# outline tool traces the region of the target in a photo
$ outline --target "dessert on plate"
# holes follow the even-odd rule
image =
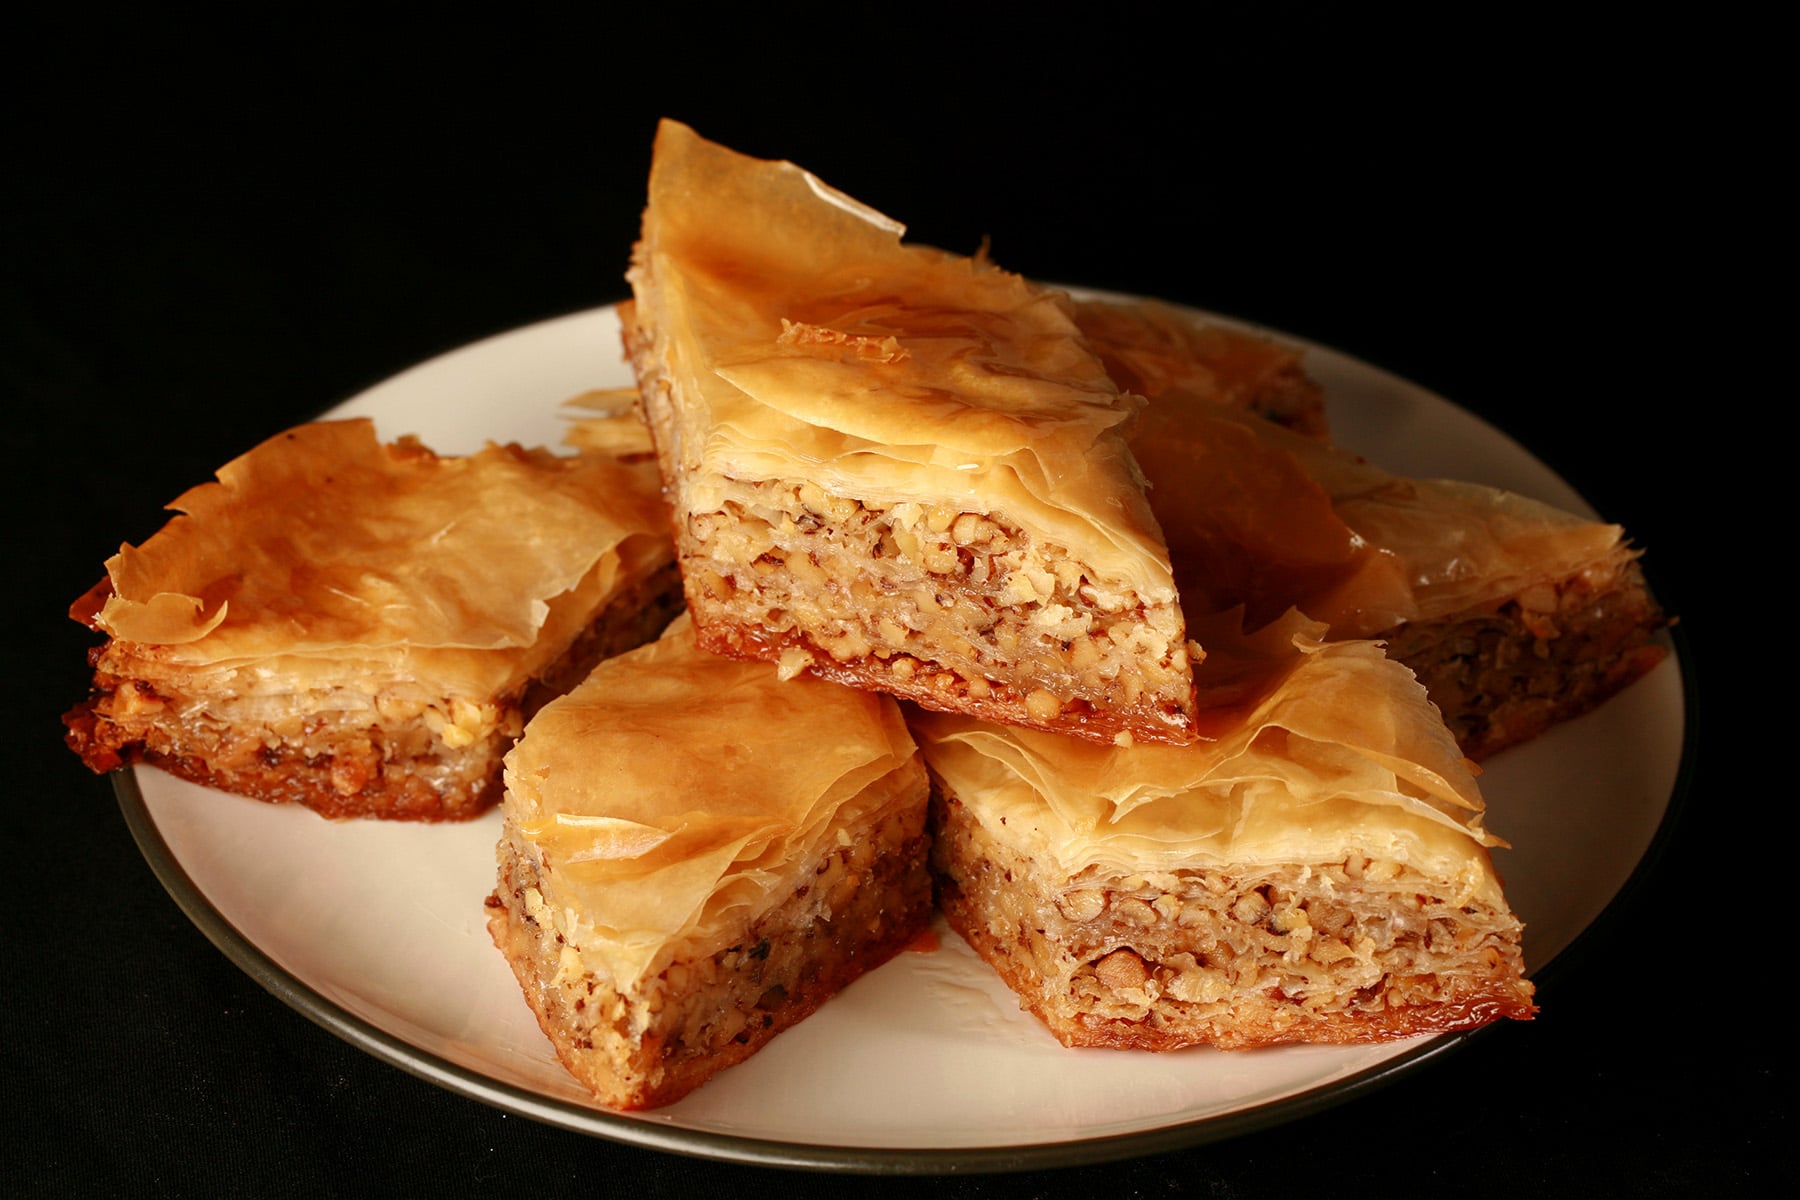
[[[1452,738],[1411,675],[1368,641],[1323,641],[1323,628],[1292,613],[1239,640],[1223,621],[1201,627],[1211,649],[1198,675],[1204,740],[1188,746],[1109,747],[950,714],[919,712],[910,722],[933,779],[932,860],[939,904],[953,926],[1066,1045],[1154,1050],[1374,1041],[1533,1016],[1532,985],[1523,978],[1520,923],[1509,909],[1489,856],[1480,793]]]
[[[771,664],[720,657],[698,649],[685,615],[658,641],[600,665],[584,684],[540,710],[507,758],[498,887],[489,902],[491,931],[563,1064],[608,1107],[635,1109],[667,1104],[744,1058],[919,935],[932,910],[925,856],[926,775],[894,700],[807,677],[782,682]]]
[[[902,227],[790,164],[746,158],[665,120],[658,133],[641,238],[634,255],[625,333],[670,499],[687,601],[701,644],[712,651],[776,662],[784,676],[808,673],[944,709],[1098,740],[1179,743],[1192,739],[1191,658],[1164,544],[1122,432],[1140,402],[1118,389],[1075,325],[1066,295],[1038,287],[987,262],[901,242]]]
[[[1252,629],[1294,607],[1329,626],[1331,638],[1381,638],[1390,656],[1416,672],[1468,755],[1482,759],[1588,710],[1650,670],[1665,653],[1652,637],[1667,622],[1647,588],[1636,551],[1618,525],[1592,520],[1501,489],[1466,483],[1398,477],[1330,444],[1213,404],[1205,394],[1179,387],[1153,394],[1130,439],[1151,485],[1150,501],[1165,530],[1188,614],[1241,607]]]
[[[300,803],[327,816],[439,820],[471,817],[499,800],[501,759],[535,705],[580,680],[596,660],[653,638],[680,602],[654,466],[593,454],[570,457],[494,444],[470,456],[441,457],[410,438],[383,445],[366,419],[306,424],[267,440],[173,502],[177,515],[140,547],[124,546],[107,564],[107,578],[74,604],[70,614],[108,638],[92,652],[93,693],[65,717],[69,744],[97,772],[141,761],[196,782],[267,801]]]

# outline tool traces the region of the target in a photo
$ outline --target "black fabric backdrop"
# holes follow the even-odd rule
[[[14,43],[2,126],[10,179],[0,197],[0,365],[13,432],[5,704],[21,762],[0,828],[14,870],[5,932],[4,1177],[28,1194],[248,1194],[811,1195],[847,1181],[668,1155],[567,1133],[455,1096],[352,1049],[264,992],[189,925],[137,854],[110,791],[59,746],[58,715],[84,693],[87,633],[62,617],[120,542],[152,533],[166,501],[251,444],[433,354],[521,324],[620,298],[656,117],[670,114],[745,152],[791,159],[909,224],[915,239],[969,251],[986,235],[1000,264],[1036,277],[1167,297],[1283,328],[1390,368],[1485,416],[1539,454],[1649,550],[1648,575],[1681,624],[1691,691],[1706,687],[1702,524],[1669,456],[1705,452],[1648,415],[1671,401],[1695,410],[1678,365],[1684,333],[1668,312],[1693,257],[1687,203],[1668,184],[1705,163],[1686,84],[1658,68],[1680,39],[1583,27],[1446,26],[1273,7],[1257,17],[1117,5],[1057,34],[1047,14],[776,12],[709,20],[669,10],[375,30],[307,10],[288,24],[40,26]],[[1777,919],[1732,864],[1730,829],[1693,737],[1689,786],[1657,863],[1543,987],[1540,1020],[1500,1028],[1368,1097],[1265,1131],[1132,1161],[1019,1174],[866,1182],[871,1194],[1272,1196],[1296,1192],[1750,1194],[1794,1178],[1781,1153],[1794,1116],[1778,981],[1714,948],[1724,922],[1753,950]]]

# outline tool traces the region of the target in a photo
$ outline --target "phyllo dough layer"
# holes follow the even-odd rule
[[[582,677],[594,661],[655,637],[679,598],[655,469],[593,454],[567,459],[539,450],[492,446],[467,457],[440,457],[410,438],[383,446],[369,421],[349,420],[302,425],[256,447],[171,504],[180,514],[140,547],[125,546],[107,564],[108,577],[70,611],[110,639],[94,651],[95,692],[67,717],[70,744],[97,772],[144,761],[204,784],[270,801],[302,803],[332,817],[371,816],[430,820],[471,816],[498,800],[500,761],[533,705]]]
[[[1332,638],[1383,638],[1389,655],[1418,674],[1468,756],[1483,758],[1598,705],[1660,661],[1664,651],[1650,639],[1666,622],[1644,582],[1638,555],[1619,526],[1583,518],[1514,493],[1475,484],[1398,477],[1328,444],[1217,406],[1191,389],[1155,393],[1131,440],[1151,484],[1151,501],[1168,534],[1178,582],[1189,614],[1242,607],[1252,628],[1294,607],[1329,625]]]
[[[1208,740],[1188,747],[1109,748],[948,715],[922,713],[912,724],[934,781],[932,861],[940,906],[958,931],[1067,1045],[1163,1050],[1200,1044],[1231,1048],[1286,1042],[1348,1043],[1471,1027],[1496,1018],[1532,1016],[1532,987],[1522,976],[1520,933],[1489,859],[1478,790],[1446,730],[1412,677],[1367,642],[1321,643],[1318,626],[1288,617],[1237,646],[1220,636],[1199,673]]]
[[[1329,429],[1323,389],[1305,372],[1302,351],[1274,339],[1201,318],[1190,312],[1159,301],[1116,301],[1088,299],[1075,302],[1074,320],[1120,388],[1150,398],[1176,393],[1204,399],[1225,408],[1253,414],[1308,436],[1325,437]]]
[[[896,704],[887,697],[806,678],[780,682],[773,666],[704,653],[683,616],[658,642],[602,664],[583,685],[539,712],[507,759],[498,888],[490,901],[490,928],[562,1061],[605,1105],[633,1109],[668,1103],[754,1051],[856,978],[887,960],[922,930],[932,906],[925,862],[926,776]]]
[[[1190,659],[1165,548],[1119,430],[1138,404],[1113,384],[1072,323],[1067,298],[976,260],[900,243],[902,229],[790,164],[746,159],[668,121],[659,130],[641,241],[635,251],[627,339],[669,492],[689,608],[705,647],[906,697],[924,705],[1093,738],[1182,742],[1192,738]]]

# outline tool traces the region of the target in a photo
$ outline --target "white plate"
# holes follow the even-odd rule
[[[1225,1136],[1333,1104],[1456,1043],[1450,1036],[1363,1047],[1289,1047],[1249,1052],[1129,1053],[1061,1048],[954,934],[941,928],[936,952],[906,953],[855,984],[755,1056],[674,1105],[645,1115],[600,1111],[559,1065],[487,934],[482,901],[494,886],[498,814],[454,826],[324,821],[305,808],[264,804],[197,787],[150,768],[119,775],[120,802],[146,856],[178,902],[215,943],[270,990],[357,1046],[454,1091],[559,1126],[633,1143],[743,1161],[872,1170],[1000,1169],[1112,1158]],[[1601,913],[1641,860],[1666,812],[1680,767],[1685,717],[1680,666],[1674,657],[1596,712],[1493,760],[1483,778],[1491,828],[1519,848],[1499,853],[1511,903],[1527,924],[1526,959],[1536,973]],[[589,388],[628,385],[614,311],[605,307],[523,328],[430,360],[341,405],[332,415],[372,415],[385,439],[413,432],[442,453],[471,452],[487,439],[557,445],[565,425],[559,402]],[[1398,378],[1323,348],[1308,347],[1308,368],[1329,393],[1334,431],[1343,444],[1398,472],[1492,483],[1585,513],[1582,497],[1517,444],[1459,408]]]

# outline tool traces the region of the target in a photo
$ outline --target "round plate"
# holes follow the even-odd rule
[[[875,1171],[1007,1170],[1124,1157],[1232,1135],[1335,1104],[1455,1046],[1455,1035],[1357,1047],[1297,1046],[1229,1053],[1205,1049],[1163,1054],[1065,1049],[1025,1012],[992,972],[940,923],[935,951],[901,953],[744,1063],[673,1105],[642,1115],[602,1111],[559,1065],[486,931],[483,901],[495,884],[499,814],[457,825],[324,821],[307,809],[248,801],[141,768],[117,775],[120,804],[151,866],[187,914],[233,961],[298,1010],[367,1052],[460,1094],[564,1128],[656,1148],[764,1164]],[[1638,866],[1664,817],[1680,770],[1685,717],[1680,663],[1674,656],[1599,710],[1490,761],[1482,780],[1490,828],[1518,848],[1497,853],[1511,903],[1526,923],[1527,965],[1536,974],[1604,911]],[[559,402],[589,389],[631,385],[610,306],[530,326],[437,357],[354,398],[328,415],[373,417],[384,440],[412,432],[441,453],[469,453],[488,440],[557,445],[567,424]],[[1575,511],[1591,512],[1572,488],[1512,440],[1454,405],[1394,376],[1321,347],[1306,346],[1308,371],[1327,389],[1337,441],[1402,475],[1450,477],[1502,486]]]

